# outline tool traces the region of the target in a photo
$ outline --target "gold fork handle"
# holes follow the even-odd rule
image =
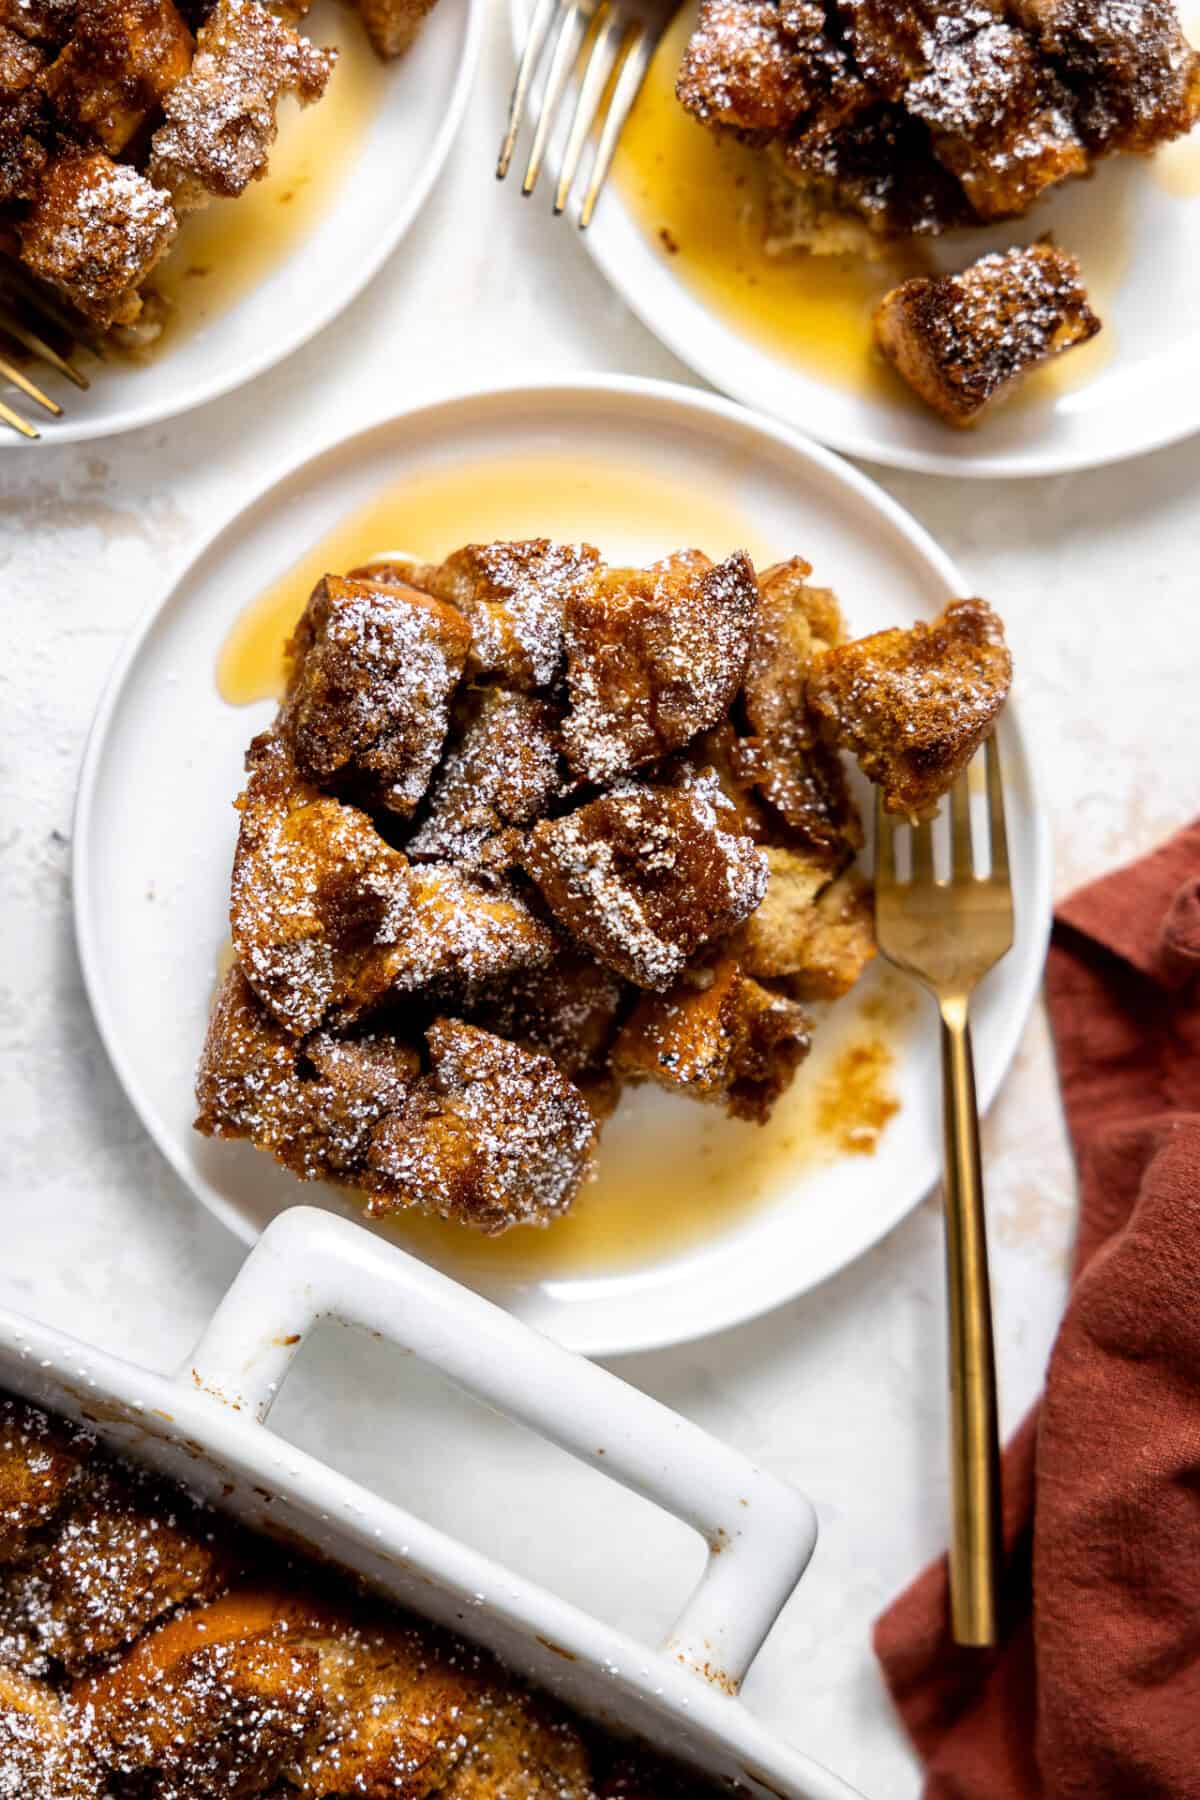
[[[966,996],[940,1002],[943,1093],[944,1174],[950,1365],[952,1536],[949,1562],[952,1631],[956,1643],[987,1647],[997,1642],[997,1587],[1001,1554],[1000,1471],[995,1370],[977,1104]]]

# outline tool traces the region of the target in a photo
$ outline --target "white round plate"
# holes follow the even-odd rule
[[[353,165],[341,173],[306,233],[246,291],[140,364],[113,358],[102,365],[83,358],[92,385],[81,393],[51,375],[44,381],[66,408],[62,419],[49,419],[3,383],[0,394],[36,420],[44,445],[111,436],[176,416],[245,384],[298,349],[337,316],[364,287],[410,228],[441,170],[465,112],[482,40],[485,0],[439,0],[410,53],[383,69],[376,110],[349,150]],[[321,41],[336,41],[362,29],[357,19],[326,2]],[[296,120],[291,102],[280,118],[280,144]],[[0,446],[24,450],[30,447],[13,432],[3,431]],[[335,14],[327,34],[325,10]]]
[[[74,833],[74,905],[82,968],[101,1034],[127,1093],[159,1147],[197,1195],[247,1243],[284,1206],[306,1198],[348,1209],[334,1189],[306,1188],[246,1144],[210,1143],[192,1130],[194,1072],[227,925],[228,888],[244,747],[274,712],[273,702],[235,708],[220,699],[213,676],[220,648],[246,606],[328,530],[378,492],[456,467],[482,492],[481,465],[519,492],[524,469],[568,471],[548,529],[565,538],[592,537],[610,559],[643,559],[680,545],[681,518],[647,526],[645,493],[667,477],[695,508],[694,542],[704,545],[736,515],[752,543],[809,557],[818,580],[836,588],[856,632],[930,616],[967,585],[919,526],[867,479],[832,455],[726,401],[668,384],[599,375],[571,383],[454,397],[371,428],[297,466],[223,527],[131,638],[100,704],[82,769]],[[733,1324],[799,1294],[857,1257],[904,1216],[933,1184],[939,1172],[938,1049],[932,1018],[922,1006],[898,1043],[893,1085],[901,1104],[872,1157],[851,1156],[795,1169],[769,1199],[689,1249],[616,1270],[522,1280],[483,1266],[463,1277],[557,1339],[588,1353],[614,1353],[684,1340]],[[1000,721],[1017,907],[1017,946],[980,989],[974,1025],[981,1101],[989,1104],[1011,1059],[1039,984],[1050,917],[1050,857],[1015,704]],[[709,1110],[641,1089],[639,1130],[655,1130],[654,1105],[685,1107],[690,1122]],[[446,550],[444,543],[402,546],[419,554]],[[471,517],[462,517],[459,540],[474,536]]]
[[[946,269],[959,268],[980,254],[1051,233],[1056,243],[1078,255],[1104,322],[1103,347],[1107,357],[1078,389],[1011,403],[972,431],[956,432],[915,401],[857,392],[808,371],[750,336],[688,284],[674,258],[639,223],[613,177],[582,240],[608,280],[642,322],[686,364],[724,393],[768,412],[843,452],[891,466],[956,477],[1039,477],[1098,466],[1159,448],[1200,429],[1200,180],[1188,179],[1188,194],[1168,191],[1151,164],[1130,156],[1106,162],[1089,181],[1068,184],[1022,221],[942,241],[935,258]],[[530,0],[512,0],[516,43],[524,44]],[[1200,43],[1200,11],[1189,34]],[[1184,154],[1200,155],[1192,142]]]

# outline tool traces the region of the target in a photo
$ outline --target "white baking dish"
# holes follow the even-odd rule
[[[246,1523],[349,1566],[404,1605],[487,1646],[508,1664],[602,1723],[637,1733],[706,1776],[774,1800],[847,1800],[856,1790],[765,1731],[735,1697],[754,1656],[812,1555],[817,1529],[810,1502],[666,1408],[352,1223],[304,1206],[278,1216],[256,1245],[185,1367],[171,1380],[96,1351],[47,1327],[0,1308],[0,1386],[91,1426],[109,1447],[150,1463]],[[355,1325],[395,1341],[477,1396],[665,1508],[704,1536],[710,1551],[702,1578],[663,1647],[652,1650],[495,1564],[288,1444],[265,1427],[272,1403],[305,1334],[324,1318]]]

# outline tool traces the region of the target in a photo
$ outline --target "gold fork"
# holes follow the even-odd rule
[[[975,873],[967,773],[951,789],[949,811],[950,879],[935,877],[933,825],[927,820],[912,828],[911,879],[898,879],[896,849],[897,820],[877,804],[875,867],[876,933],[881,954],[925,985],[937,1002],[941,1023],[944,1171],[950,1367],[952,1531],[949,1563],[952,1626],[955,1642],[984,1647],[997,1642],[997,1585],[1001,1548],[1000,1476],[995,1367],[978,1120],[968,1008],[974,986],[1012,946],[1014,920],[999,754],[990,736],[985,746],[989,852],[987,874]]]
[[[534,191],[572,72],[578,70],[575,104],[566,138],[553,204],[555,216],[565,211],[587,141],[598,127],[597,145],[578,217],[580,230],[588,227],[615,153],[619,136],[666,26],[675,11],[677,0],[537,0],[511,97],[508,126],[497,163],[497,178],[506,178],[533,82],[549,45],[543,92],[522,185],[526,197]]]
[[[0,258],[0,343],[14,346],[84,390],[90,385],[86,376],[48,338],[60,336],[72,350],[80,344],[100,354],[97,344],[87,332],[36,285],[17,265]],[[63,407],[40,387],[25,370],[0,350],[0,380],[12,385],[51,416],[62,417]],[[0,398],[0,422],[27,439],[35,440],[41,436],[35,425],[13,406]]]

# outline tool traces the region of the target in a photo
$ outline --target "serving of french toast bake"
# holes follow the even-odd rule
[[[643,569],[609,567],[593,547],[537,541],[469,545],[436,565],[381,561],[319,582],[289,644],[287,689],[273,726],[250,745],[230,897],[234,962],[218,992],[197,1081],[201,1132],[249,1139],[304,1179],[327,1178],[361,1190],[375,1216],[412,1206],[492,1233],[561,1216],[590,1172],[598,1132],[626,1083],[651,1082],[761,1122],[809,1051],[813,1021],[805,1005],[847,993],[874,954],[870,889],[852,864],[864,836],[839,753],[849,749],[897,814],[927,817],[988,733],[1007,695],[1012,667],[999,620],[983,600],[955,600],[934,623],[849,640],[839,603],[799,557],[758,572],[741,552],[716,565],[692,548]]]

